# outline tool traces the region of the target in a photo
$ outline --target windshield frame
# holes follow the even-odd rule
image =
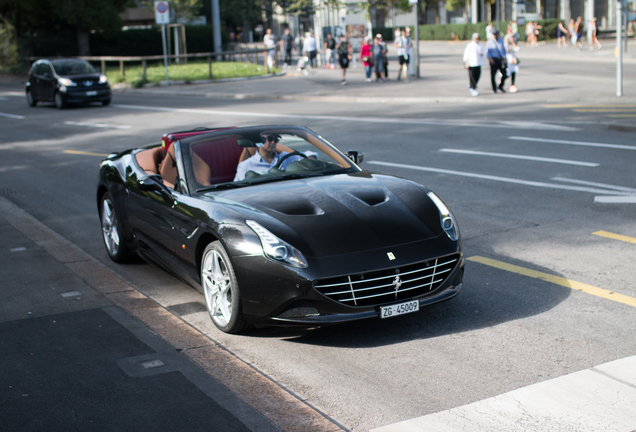
[[[317,134],[305,127],[282,125],[284,126],[262,126],[219,130],[182,139],[179,143],[183,165],[181,179],[185,181],[191,194],[242,187],[272,182],[286,181],[294,179],[328,175],[357,173],[364,171],[341,151],[323,138]],[[253,143],[258,143],[262,135],[272,133],[284,135],[294,135],[303,140],[302,147],[312,147],[302,151],[313,151],[320,154],[318,160],[320,164],[313,162],[315,165],[324,167],[322,171],[318,170],[309,170],[303,173],[286,171],[264,174],[238,181],[221,181],[206,185],[197,181],[193,165],[193,159],[194,149],[197,145],[214,141],[219,142],[226,139],[238,140],[240,138],[248,139]],[[233,171],[236,172],[236,167],[232,167]]]

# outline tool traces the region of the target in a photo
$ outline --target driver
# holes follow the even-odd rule
[[[284,151],[278,153],[276,150],[276,144],[280,141],[281,135],[274,133],[262,134],[263,140],[263,144],[257,142],[258,151],[251,157],[239,163],[237,167],[237,172],[234,181],[240,181],[244,179],[246,172],[251,171],[261,174],[267,173],[272,168],[276,166],[281,158],[291,153]],[[302,156],[294,155],[284,159],[279,169],[284,170],[289,164],[302,158]],[[309,151],[302,153],[310,158],[317,159],[317,153]]]

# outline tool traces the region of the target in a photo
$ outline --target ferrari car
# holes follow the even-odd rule
[[[462,288],[464,261],[459,229],[452,213],[436,194],[420,184],[397,177],[369,172],[358,167],[363,155],[355,150],[344,153],[305,126],[269,126],[202,129],[165,134],[159,144],[112,154],[101,162],[96,196],[106,250],[113,261],[123,264],[134,255],[162,268],[202,292],[211,320],[222,332],[239,333],[251,326],[294,326],[317,327],[373,317],[387,318],[418,311],[423,306],[455,297]]]

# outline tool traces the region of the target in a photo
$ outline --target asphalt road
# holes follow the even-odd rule
[[[468,404],[636,354],[636,308],[628,302],[636,297],[634,258],[636,231],[635,217],[636,105],[621,103],[599,108],[593,101],[571,104],[566,99],[543,104],[524,100],[502,104],[465,102],[431,104],[284,100],[208,98],[180,94],[116,93],[111,107],[94,106],[57,110],[51,105],[28,108],[19,86],[0,84],[0,111],[19,117],[0,117],[0,188],[2,195],[124,278],[128,283],[285,388],[351,430],[364,431]],[[222,334],[210,323],[200,294],[144,262],[125,266],[111,263],[103,247],[96,207],[95,188],[99,155],[158,142],[164,132],[200,126],[248,125],[265,123],[305,124],[343,150],[358,149],[365,154],[364,168],[405,177],[426,185],[446,200],[460,224],[467,259],[464,290],[457,298],[396,319],[365,321],[312,330],[259,329],[242,336]],[[573,99],[605,65],[567,65],[557,71],[551,64],[548,75],[567,70]],[[25,318],[9,311],[3,322]],[[601,290],[577,289],[576,281]],[[614,299],[607,292],[623,295],[627,302]],[[621,128],[614,127],[619,113]]]

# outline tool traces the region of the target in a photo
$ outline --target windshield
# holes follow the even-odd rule
[[[66,61],[54,62],[52,63],[56,73],[61,76],[80,75],[84,74],[97,73],[97,70],[91,65],[88,62],[80,60],[64,60]]]
[[[299,178],[361,171],[352,161],[330,144],[307,129],[296,127],[263,127],[259,128],[240,128],[200,135],[182,140],[181,145],[182,158],[188,185],[190,191],[202,191],[223,188],[242,187],[265,182],[285,180],[291,178]]]

